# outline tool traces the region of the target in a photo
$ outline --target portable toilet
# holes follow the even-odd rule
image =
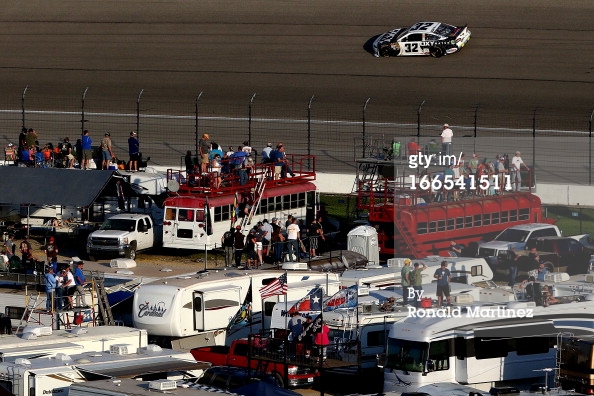
[[[369,264],[379,264],[379,253],[378,236],[375,227],[362,225],[351,230],[347,236],[347,250],[361,254],[368,259]]]

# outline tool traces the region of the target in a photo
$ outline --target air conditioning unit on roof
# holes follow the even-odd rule
[[[36,335],[37,336],[47,336],[52,335],[52,328],[48,326],[27,326],[23,329],[22,334],[28,333],[32,333]]]
[[[175,380],[171,380],[161,379],[162,380],[157,380],[149,382],[149,389],[153,390],[162,391],[174,390],[177,388],[177,384]]]
[[[134,350],[132,345],[124,344],[115,344],[110,346],[110,354],[115,355],[126,355],[131,354],[135,351]]]
[[[115,259],[110,260],[110,267],[113,268],[123,269],[134,268],[137,266],[136,261],[132,259],[119,258]]]

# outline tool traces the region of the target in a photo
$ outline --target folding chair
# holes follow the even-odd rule
[[[8,144],[10,145],[4,147],[4,155],[5,153],[4,165],[6,165],[8,161],[9,162],[13,162],[13,164],[15,164],[17,159],[16,157],[16,153],[15,146],[11,144]]]

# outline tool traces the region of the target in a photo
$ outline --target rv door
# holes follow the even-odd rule
[[[223,289],[194,291],[193,296],[193,301],[195,330],[200,331],[223,329],[227,327],[231,319],[238,311],[241,304],[240,294],[241,288],[238,286],[233,286]]]

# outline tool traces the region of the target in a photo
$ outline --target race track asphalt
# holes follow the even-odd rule
[[[115,102],[129,97],[132,104],[142,89],[144,101],[179,102],[192,102],[199,92],[204,92],[200,102],[212,115],[246,117],[250,98],[255,92],[254,108],[266,108],[266,117],[305,116],[309,98],[314,95],[314,114],[321,119],[360,120],[364,100],[370,98],[366,119],[375,122],[404,122],[416,122],[417,107],[424,101],[423,123],[469,125],[476,107],[484,125],[531,128],[533,115],[539,114],[539,127],[554,122],[556,129],[588,131],[588,119],[594,107],[594,25],[594,1],[515,0],[455,1],[406,0],[397,2],[389,0],[263,1],[220,0],[214,1],[165,0],[159,1],[68,1],[14,0],[4,5],[0,18],[0,109],[19,109],[22,90],[28,85],[27,105],[36,109],[70,110],[79,108],[81,93],[89,86],[88,100],[103,103]],[[394,27],[410,25],[418,21],[441,21],[457,25],[467,24],[474,37],[460,53],[438,59],[421,57],[373,58],[369,49],[373,37]],[[0,125],[0,143],[14,140],[19,118],[14,116],[13,125]],[[571,155],[575,145],[556,138],[552,144],[561,155]],[[340,134],[331,134],[316,142],[332,147],[340,140]],[[162,136],[169,141],[180,140],[166,133]],[[257,144],[267,141],[261,136]]]

